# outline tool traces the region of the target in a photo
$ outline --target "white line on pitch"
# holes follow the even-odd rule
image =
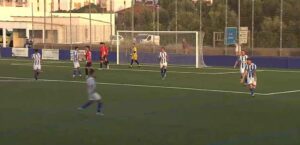
[[[175,71],[168,71],[168,73],[186,74],[191,74],[208,75],[216,75],[233,74],[239,74],[239,72],[238,71],[230,72],[216,72],[212,73],[196,72],[191,72]],[[111,68],[108,70],[117,71],[126,71],[143,72],[153,72],[157,73],[161,71],[155,70],[138,69],[121,69]],[[65,68],[69,68],[71,69],[72,68],[71,64],[70,66],[62,66],[46,65],[41,65],[43,66],[50,67]],[[22,66],[32,66],[32,64],[26,63],[27,64],[23,63],[25,64],[17,63],[11,63],[11,65]]]
[[[270,93],[264,94],[267,96],[276,95],[285,94],[298,93],[300,92],[300,90],[291,90],[293,91],[289,91],[277,92]]]
[[[163,86],[145,85],[134,84],[120,83],[107,83],[104,82],[100,83],[96,83],[102,85],[119,86],[136,87],[150,88],[167,89],[184,90],[194,91],[209,92],[223,93],[240,94],[249,94],[248,92],[232,91],[224,90],[206,89],[195,88],[179,87],[173,87]],[[70,83],[79,83],[84,84],[87,82],[81,81],[75,81],[59,80],[41,79],[35,82],[53,82]],[[9,77],[0,77],[1,78],[6,79],[10,79],[27,80],[32,80],[32,78],[27,78]],[[265,95],[267,94],[261,93],[255,93],[258,95]]]

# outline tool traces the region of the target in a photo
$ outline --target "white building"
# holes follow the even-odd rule
[[[85,13],[72,13],[71,19],[69,13],[51,13],[51,4],[54,11],[60,9],[69,9],[69,5],[64,4],[69,0],[53,0],[52,5],[50,0],[0,0],[0,29],[2,29],[2,33],[1,37],[6,41],[7,35],[7,30],[13,33],[9,40],[13,40],[14,47],[23,47],[26,38],[32,38],[36,44],[37,43],[84,43],[92,41],[93,42],[108,41],[111,35],[115,33],[115,15],[107,13],[95,13],[91,14],[91,19],[89,19],[89,14]],[[72,0],[74,6],[83,4],[87,4],[88,0]],[[6,48],[7,42],[0,39],[0,43],[3,42],[2,46]],[[90,0],[90,2],[97,3],[97,0]]]
[[[98,0],[98,5],[99,3],[101,7],[106,9],[106,10],[110,12],[110,11],[115,12],[128,8],[132,6],[132,1],[134,0]]]

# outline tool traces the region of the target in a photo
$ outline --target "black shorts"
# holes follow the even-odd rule
[[[86,65],[86,67],[92,67],[92,62],[87,62]]]
[[[102,57],[100,57],[100,61],[107,61],[107,56],[106,55]]]

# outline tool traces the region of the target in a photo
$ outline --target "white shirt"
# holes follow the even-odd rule
[[[87,90],[88,94],[92,94],[96,92],[96,82],[94,77],[88,77],[87,82],[86,80],[87,84]]]
[[[78,52],[76,49],[73,53],[73,62],[78,62],[79,61],[79,57]]]
[[[167,63],[167,53],[165,52],[160,52],[159,56],[160,60],[160,63]]]
[[[41,65],[41,57],[40,53],[36,53],[32,54],[32,58],[34,61],[33,60],[34,64],[35,65]]]

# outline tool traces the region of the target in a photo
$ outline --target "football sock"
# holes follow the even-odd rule
[[[94,102],[92,101],[88,101],[88,102],[81,106],[81,108],[85,109],[86,108],[92,104]]]
[[[81,74],[81,72],[79,68],[77,68],[77,71],[80,76]]]
[[[161,77],[165,76],[164,75],[164,69],[162,67],[161,72]]]
[[[138,60],[134,61],[139,65],[139,64]]]
[[[37,81],[37,72],[35,70],[34,75],[34,77]]]
[[[102,64],[103,65],[101,61],[100,63],[100,68],[102,68]]]
[[[132,66],[133,65],[133,61],[132,59],[130,65]]]
[[[75,76],[77,71],[77,69],[74,69],[73,72],[74,77]]]
[[[102,102],[98,102],[97,108],[97,112],[101,112],[102,106]]]
[[[85,74],[88,75],[88,70],[89,69],[85,68]]]

